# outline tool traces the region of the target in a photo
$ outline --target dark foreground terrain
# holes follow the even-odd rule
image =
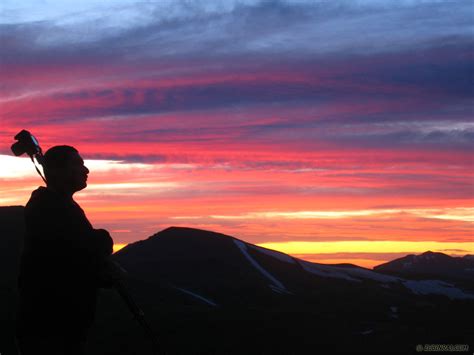
[[[143,241],[131,244],[113,256],[129,271],[127,286],[159,337],[163,350],[169,354],[306,354],[334,352],[382,352],[415,353],[417,344],[467,344],[472,352],[474,336],[474,297],[471,264],[454,262],[462,266],[462,272],[453,271],[454,266],[445,274],[437,272],[435,257],[421,258],[423,266],[413,274],[406,268],[399,271],[400,262],[373,271],[352,265],[327,265],[311,263],[246,243],[230,236],[196,229],[171,227],[160,232]],[[103,290],[99,302],[96,322],[91,332],[88,354],[151,354],[151,343],[122,300],[114,290]],[[4,355],[13,352],[13,334],[16,272],[23,228],[21,207],[0,208],[1,318],[0,353]],[[425,265],[430,259],[434,268]]]

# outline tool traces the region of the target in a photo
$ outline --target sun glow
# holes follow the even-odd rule
[[[430,250],[433,251],[448,250],[446,249],[462,251],[461,255],[468,254],[474,254],[474,242],[463,242],[465,243],[451,242],[423,241],[418,242],[404,241],[390,241],[344,241],[322,242],[315,242],[293,241],[277,243],[259,243],[258,245],[266,248],[275,250],[290,254],[320,254],[345,253],[349,252],[354,253],[420,253]]]
[[[124,243],[120,243],[118,244],[114,244],[113,249],[113,253],[115,253],[120,250],[126,246],[128,245]]]

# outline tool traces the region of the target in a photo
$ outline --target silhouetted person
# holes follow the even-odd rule
[[[18,281],[19,293],[19,303],[17,319],[17,343],[21,355],[38,354],[64,354],[70,355],[83,354],[88,331],[94,319],[98,287],[112,287],[103,272],[108,256],[112,254],[113,241],[108,232],[102,229],[94,229],[81,208],[73,199],[73,194],[85,188],[89,171],[77,150],[69,146],[55,146],[47,151],[44,157],[44,170],[47,187],[42,186],[33,191],[25,209],[26,231]]]

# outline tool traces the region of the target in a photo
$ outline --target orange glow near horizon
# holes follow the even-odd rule
[[[449,242],[436,242],[432,241],[416,242],[390,241],[334,241],[332,242],[294,242],[272,243],[261,243],[257,245],[265,248],[279,251],[305,260],[320,263],[332,264],[337,263],[349,263],[368,268],[370,268],[388,261],[410,254],[421,254],[427,251],[440,252],[457,257],[469,254],[474,255],[474,242],[455,243]]]
[[[113,253],[115,253],[120,250],[124,248],[127,244],[121,243],[117,244],[114,244],[113,249]]]
[[[350,251],[353,253],[375,253],[380,252],[387,253],[391,252],[402,253],[422,253],[426,251],[455,250],[463,251],[462,255],[469,254],[474,254],[474,242],[455,243],[451,242],[442,242],[428,241],[422,242],[383,240],[385,241],[342,241],[320,242],[297,242],[293,241],[280,243],[259,243],[258,245],[265,248],[275,250],[280,250],[290,254],[326,254]]]
[[[96,228],[107,228],[115,240],[114,253],[129,243],[146,238],[170,226],[182,226],[205,229],[227,234],[246,241],[293,255],[300,255],[305,260],[327,263],[347,262],[370,268],[393,258],[393,253],[421,253],[428,250],[446,250],[451,254],[463,254],[474,253],[472,242],[474,208],[470,196],[454,200],[438,196],[406,196],[402,199],[395,195],[376,194],[372,196],[358,196],[345,191],[349,181],[329,179],[327,171],[275,171],[271,169],[241,170],[238,166],[213,164],[181,163],[164,164],[128,163],[119,161],[86,159],[85,163],[90,169],[88,187],[74,196]],[[0,173],[2,181],[0,201],[2,205],[25,205],[30,194],[39,184],[30,159],[0,156],[0,163],[8,168]],[[317,199],[312,194],[298,193],[299,186],[313,186],[317,180]],[[288,191],[280,190],[283,185]],[[389,200],[392,206],[386,206]]]

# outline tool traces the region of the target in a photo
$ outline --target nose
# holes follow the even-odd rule
[[[86,174],[89,174],[90,171],[89,170],[86,166],[84,166]]]

